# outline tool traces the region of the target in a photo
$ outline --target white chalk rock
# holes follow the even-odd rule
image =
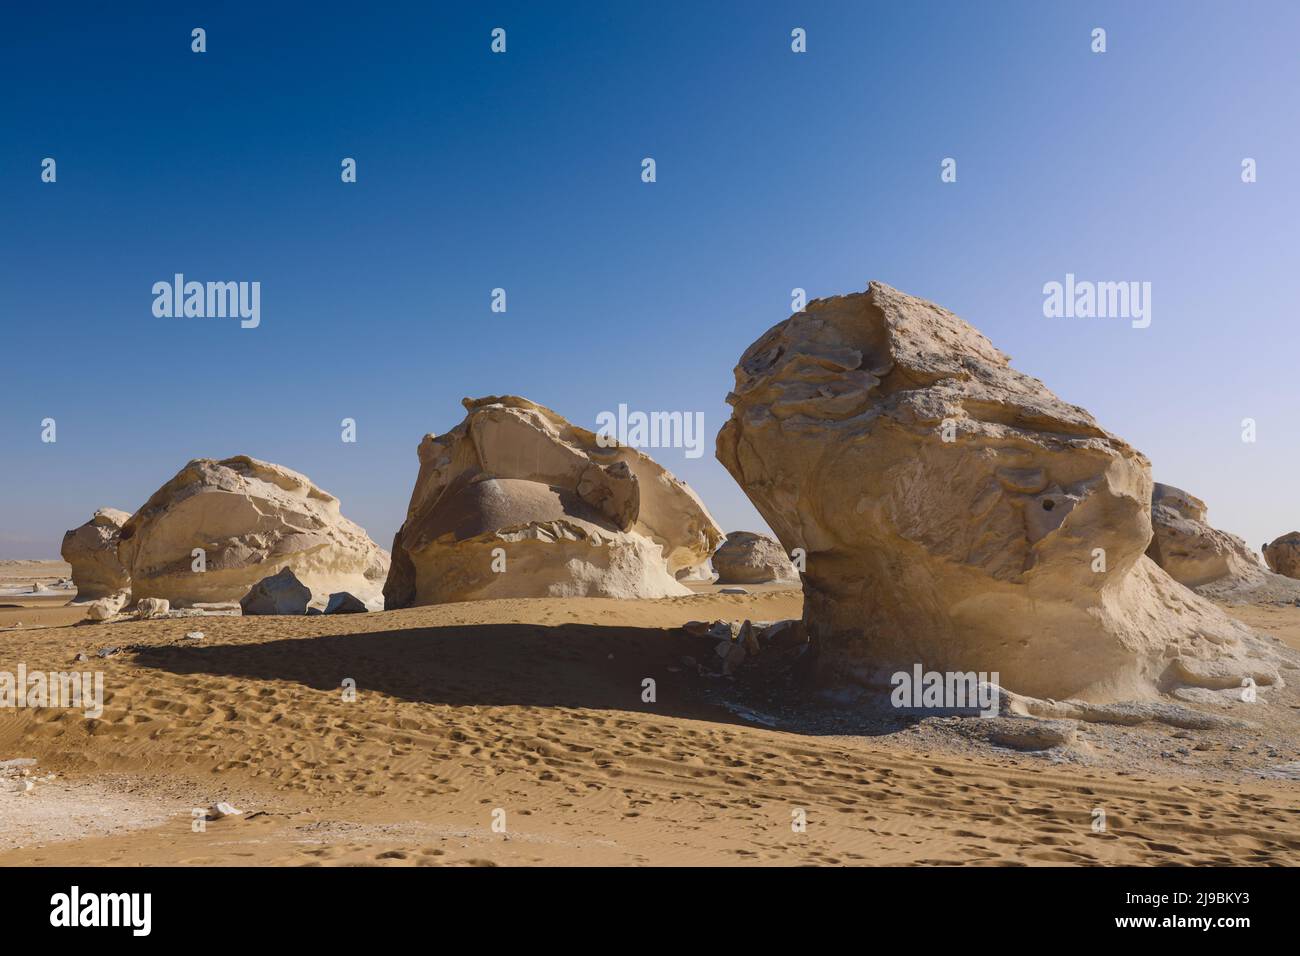
[[[345,589],[367,600],[377,600],[388,568],[388,555],[373,542],[361,528],[341,515],[338,500],[295,471],[242,456],[222,460],[198,459],[190,462],[127,522],[120,533],[119,554],[130,575],[135,596],[167,598],[173,607],[239,601],[262,579],[288,567],[303,584],[322,595]]]
[[[121,529],[131,516],[126,512],[111,508],[100,508],[87,523],[65,533],[61,547],[61,557],[71,565],[73,582],[77,590],[76,602],[94,601],[129,589],[129,576],[118,557],[119,536]]]
[[[395,538],[392,568],[384,590],[386,608],[488,598],[551,596],[590,596],[650,598],[691,593],[674,578],[706,562],[722,534],[694,492],[647,456],[628,447],[600,447],[595,434],[524,398],[504,396],[464,400],[468,415],[454,430],[438,438],[428,434],[419,447],[420,469],[403,526]]]
[[[867,292],[819,300],[768,331],[746,350],[735,371],[732,416],[717,437],[717,456],[747,493],[786,550],[805,549],[804,617],[824,675],[888,689],[891,674],[920,663],[930,670],[999,673],[1003,685],[1037,697],[1113,700],[1151,697],[1180,678],[1174,659],[1215,660],[1235,675],[1272,672],[1254,661],[1276,654],[1262,637],[1172,579],[1144,554],[1152,536],[1150,467],[1146,457],[1100,427],[1086,410],[1059,400],[1039,381],[1012,368],[1007,357],[966,322],[938,306],[873,281]]]

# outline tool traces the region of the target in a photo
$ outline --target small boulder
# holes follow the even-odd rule
[[[712,557],[713,568],[717,572],[719,584],[740,584],[786,582],[798,582],[798,574],[779,542],[767,536],[751,532],[739,531],[730,533]]]
[[[91,621],[104,621],[112,618],[119,614],[127,603],[128,597],[127,592],[120,592],[89,602],[86,606],[87,615]]]
[[[366,613],[369,609],[360,599],[348,592],[335,592],[330,595],[324,611],[325,614],[339,614]]]
[[[167,617],[170,611],[170,604],[168,600],[156,598],[142,598],[135,604],[135,617],[142,620],[162,618]]]
[[[302,584],[290,568],[285,567],[278,574],[261,579],[239,602],[243,615],[305,615],[312,596],[310,589]]]

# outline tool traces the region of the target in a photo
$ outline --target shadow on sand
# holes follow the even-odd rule
[[[857,707],[810,706],[816,695],[809,686],[776,688],[758,681],[700,676],[681,660],[712,653],[711,645],[674,630],[571,623],[551,626],[508,623],[415,628],[209,646],[182,644],[134,648],[135,664],[179,674],[204,674],[255,681],[289,681],[324,692],[339,693],[344,680],[351,677],[359,694],[376,693],[411,702],[461,707],[484,706],[560,707],[629,711],[723,723],[754,725],[816,735],[842,733],[871,735],[893,733],[917,720],[914,715],[857,713]],[[643,701],[644,679],[655,679],[656,700]]]
[[[525,624],[487,624],[434,627],[208,646],[187,644],[135,648],[136,664],[180,674],[207,674],[259,681],[290,681],[327,692],[338,692],[345,677],[355,680],[358,693],[378,693],[413,702],[459,706],[519,706],[618,709],[720,720],[717,708],[690,703],[678,660],[693,650],[681,635],[655,628],[606,627],[583,624],[544,626]],[[649,677],[656,681],[657,702],[642,702],[642,680]]]

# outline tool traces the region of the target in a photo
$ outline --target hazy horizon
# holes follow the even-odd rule
[[[907,9],[861,4],[618,7],[582,3],[548,12],[520,3],[446,12],[406,3],[371,11],[325,3],[307,12],[151,4],[119,9],[0,11],[0,70],[7,90],[0,158],[0,304],[6,355],[0,423],[0,558],[56,558],[62,537],[103,505],[133,511],[192,458],[247,455],[298,470],[341,500],[342,511],[387,549],[407,510],[421,436],[457,425],[463,396],[521,394],[592,430],[603,411],[703,413],[705,450],[642,449],[696,490],[725,531],[768,529],[712,453],[737,359],[759,335],[790,315],[792,288],[812,298],[862,291],[873,278],[953,310],[1049,388],[1151,458],[1154,478],[1206,500],[1211,525],[1242,536],[1252,548],[1300,526],[1300,508],[1276,489],[1279,478],[1300,468],[1300,429],[1288,310],[1300,290],[1293,246],[1300,201],[1285,164],[1296,154],[1300,64],[1291,50],[1300,8],[1279,3],[1240,8],[1184,3],[1065,5],[933,3]],[[192,280],[260,282],[260,322],[155,316],[153,286],[179,273]],[[1079,281],[1151,283],[1149,327],[1121,318],[1045,318],[1044,284]],[[191,52],[191,28],[207,30],[207,52]],[[495,27],[508,30],[507,53],[490,52]],[[341,182],[340,162],[355,157],[357,182]],[[791,51],[793,28],[807,30],[807,53]],[[340,441],[342,419],[356,420],[357,442]],[[494,288],[507,290],[507,312],[490,311]],[[656,182],[642,182],[642,158],[656,159]],[[57,181],[41,182],[44,158],[57,160]],[[1106,29],[1106,53],[1092,52],[1092,30]],[[1258,181],[1242,182],[1242,160],[1255,160]],[[41,441],[44,419],[57,422],[57,442]],[[944,159],[956,159],[956,182],[941,181]],[[1242,441],[1243,419],[1255,420],[1257,441]]]

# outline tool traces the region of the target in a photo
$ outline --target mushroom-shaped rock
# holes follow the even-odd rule
[[[129,590],[130,580],[118,557],[119,536],[121,529],[131,516],[126,512],[111,508],[99,508],[89,521],[77,528],[66,532],[61,545],[61,557],[71,565],[73,582],[77,590],[76,602],[96,600]]]
[[[195,459],[154,494],[121,529],[118,551],[131,577],[134,596],[167,598],[173,606],[239,601],[260,581],[284,568],[291,568],[299,580],[321,596],[343,590],[377,600],[388,569],[388,555],[358,526],[341,515],[338,500],[312,483],[307,477],[281,466],[241,456],[221,460]]]
[[[732,415],[717,437],[717,454],[787,549],[804,548],[804,620],[819,651],[820,673],[887,689],[890,675],[919,663],[929,670],[997,673],[1005,686],[1031,695],[1104,701],[1152,696],[1176,680],[1175,659],[1212,659],[1251,674],[1250,655],[1271,653],[1260,636],[1173,580],[1144,554],[1152,536],[1150,463],[1139,452],[1098,426],[1088,411],[1061,401],[1039,381],[1012,368],[1007,357],[969,324],[938,306],[873,281],[867,292],[819,300],[763,334],[743,355],[735,371]]]
[[[717,584],[735,584],[793,582],[798,581],[798,574],[779,542],[767,536],[752,532],[739,531],[730,533],[711,559],[718,576]]]
[[[386,608],[488,598],[550,596],[656,597],[691,593],[674,578],[706,562],[723,535],[700,501],[686,485],[639,451],[623,446],[604,447],[593,432],[574,425],[547,408],[513,395],[464,400],[467,418],[443,436],[426,435],[418,450],[420,467],[405,521],[394,540],[393,564],[384,591]]]
[[[1190,588],[1228,580],[1243,584],[1262,580],[1264,571],[1255,555],[1242,538],[1210,527],[1206,522],[1207,509],[1204,502],[1184,490],[1156,482],[1153,487],[1152,506],[1153,538],[1145,553],[1176,580]]]
[[[1300,579],[1300,532],[1294,531],[1281,536],[1263,547],[1263,555],[1268,567],[1277,574],[1292,578]]]

